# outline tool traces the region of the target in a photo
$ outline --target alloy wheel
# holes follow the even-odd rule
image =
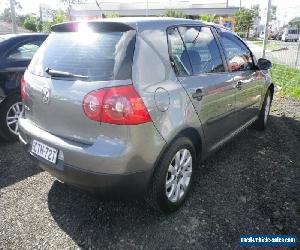
[[[18,103],[14,103],[9,109],[6,116],[6,123],[9,130],[9,131],[15,135],[17,135],[19,126],[18,125],[19,118],[21,117],[24,110],[24,104],[21,102],[16,102]]]
[[[169,201],[174,203],[180,201],[187,191],[188,187],[190,183],[192,172],[192,157],[191,153],[188,149],[184,148],[177,151],[172,160],[169,166],[166,177],[166,195]]]

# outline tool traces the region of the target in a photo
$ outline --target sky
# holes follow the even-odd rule
[[[286,23],[296,16],[300,16],[300,0],[272,0],[272,5],[277,5],[277,18],[281,23],[285,22]],[[59,8],[59,0],[19,0],[23,8],[22,13],[38,13],[39,9],[39,3],[45,3],[55,9]],[[250,8],[252,5],[259,4],[261,10],[265,9],[267,5],[268,0],[241,0],[242,5],[244,7]],[[226,0],[189,0],[190,3],[197,3],[201,4],[214,3],[226,3]],[[9,6],[9,0],[0,0],[0,14],[4,8]],[[230,6],[239,6],[240,0],[228,0]],[[100,2],[122,2],[122,0],[97,0]],[[176,0],[162,0],[158,1],[163,3],[176,2]],[[123,0],[127,3],[132,2],[140,2],[143,0]],[[158,0],[148,0],[149,2],[153,1],[157,2]],[[178,1],[185,1],[183,0],[177,0]],[[91,2],[94,0],[88,0]]]

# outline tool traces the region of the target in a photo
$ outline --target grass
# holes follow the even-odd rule
[[[283,47],[275,43],[267,43],[266,48],[268,50],[275,50],[280,49]],[[254,41],[254,44],[258,45],[262,47],[263,45],[263,41],[259,40],[260,41]]]
[[[287,66],[273,63],[271,70],[271,74],[272,78],[274,84],[280,87],[280,94],[284,96],[288,96],[300,100],[300,71],[299,69],[295,69]]]

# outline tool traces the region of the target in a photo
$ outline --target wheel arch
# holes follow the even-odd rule
[[[204,140],[197,129],[193,127],[188,127],[181,129],[178,133],[169,140],[168,140],[163,148],[160,153],[156,160],[154,169],[156,168],[160,161],[162,157],[166,151],[175,140],[180,137],[186,137],[191,140],[195,148],[197,160],[197,162],[199,162],[202,156],[204,147]]]

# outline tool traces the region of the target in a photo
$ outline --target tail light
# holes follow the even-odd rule
[[[21,84],[21,99],[24,100],[25,100],[27,96],[26,91],[26,83],[24,79],[24,74],[21,79],[20,86]]]
[[[83,104],[83,109],[86,116],[90,119],[96,121],[113,124],[124,125],[133,125],[145,123],[151,121],[150,116],[142,100],[138,94],[135,90],[132,84],[128,85],[100,89],[89,93],[84,97]]]

